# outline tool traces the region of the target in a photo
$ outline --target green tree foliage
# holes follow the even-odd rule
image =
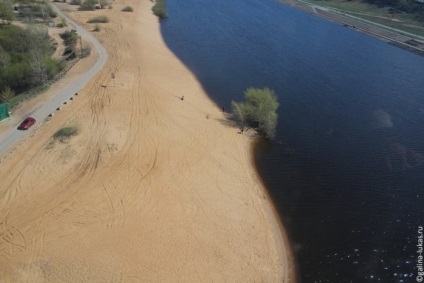
[[[32,25],[25,29],[14,25],[0,25],[0,93],[5,90],[6,86],[10,87],[14,92],[18,94],[40,84],[44,83],[48,79],[52,78],[64,67],[59,61],[51,59],[53,49],[50,44],[50,39],[45,28],[32,26]]]
[[[6,86],[4,90],[0,93],[0,102],[3,103],[7,103],[15,96],[15,92],[8,86]]]
[[[60,34],[61,38],[63,39],[64,43],[68,50],[69,50],[73,53],[75,53],[76,49],[76,45],[79,37],[76,31],[65,31],[64,33]]]
[[[371,4],[374,4],[381,7],[387,7],[396,8],[392,11],[400,11],[408,13],[412,13],[416,15],[418,20],[424,21],[424,4],[414,0],[368,0],[364,1],[367,2]]]
[[[64,40],[64,44],[67,46],[71,46],[76,45],[76,44],[78,40],[78,35],[76,31],[66,31],[61,34],[60,35],[63,40]]]
[[[274,137],[276,128],[278,115],[277,114],[277,110],[279,106],[278,99],[274,91],[268,88],[261,89],[249,88],[245,92],[245,102],[232,102],[233,114],[233,119],[242,130],[242,131],[247,128],[254,128],[266,138],[270,139]]]
[[[40,27],[33,26],[29,26],[27,30],[28,34],[28,40],[31,44],[30,55],[31,55],[30,64],[32,71],[32,76],[31,81],[36,85],[40,85],[45,83],[48,79],[48,74],[46,66],[45,61],[49,54],[51,50],[47,29]]]
[[[10,55],[4,50],[2,46],[0,46],[0,66],[6,67],[7,66],[10,64]]]
[[[2,19],[2,23],[5,24],[10,24],[11,21],[15,19],[15,15],[13,11],[13,2],[10,0],[0,0],[0,18]]]
[[[156,1],[153,7],[152,8],[153,13],[157,16],[162,19],[167,18],[166,5],[166,0],[156,0]]]

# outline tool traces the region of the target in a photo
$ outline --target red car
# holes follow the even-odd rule
[[[18,128],[18,129],[22,130],[26,130],[28,129],[35,124],[36,120],[35,119],[31,117],[27,117],[20,125]]]

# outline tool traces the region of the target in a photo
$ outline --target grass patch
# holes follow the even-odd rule
[[[125,7],[120,11],[125,12],[133,12],[134,10],[131,6],[127,6]]]
[[[167,18],[166,5],[166,0],[156,0],[156,1],[153,7],[152,8],[153,13],[161,19],[163,19]]]
[[[92,18],[87,21],[87,23],[107,23],[109,22],[109,18],[106,16],[102,15],[100,16],[99,16]]]
[[[79,134],[80,130],[79,126],[73,125],[74,126],[70,126],[59,129],[53,136],[54,139],[62,142],[70,138]]]

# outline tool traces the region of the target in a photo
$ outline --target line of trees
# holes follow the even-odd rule
[[[256,129],[262,136],[268,139],[274,138],[277,124],[277,110],[279,106],[278,99],[274,91],[268,88],[259,89],[255,88],[248,88],[245,92],[245,102],[236,102],[232,101],[233,119],[240,128],[242,132],[247,129],[252,128]]]
[[[374,4],[381,7],[392,7],[391,12],[394,13],[398,13],[399,11],[407,13],[412,13],[417,15],[417,19],[421,21],[424,21],[424,4],[414,0],[365,0],[365,2],[372,4]]]

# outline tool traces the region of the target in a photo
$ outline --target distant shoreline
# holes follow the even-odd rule
[[[294,0],[277,0],[282,4],[297,8],[308,13],[317,15],[328,20],[369,35],[375,37],[388,43],[409,51],[419,55],[424,56],[424,42],[420,41],[408,36],[395,33],[384,29],[361,20],[356,20],[352,18],[335,13],[330,9]]]

